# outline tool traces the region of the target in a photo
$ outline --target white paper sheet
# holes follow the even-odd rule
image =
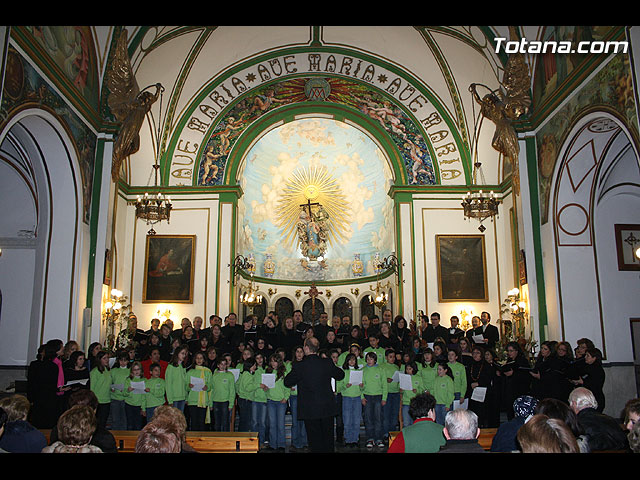
[[[483,344],[485,339],[483,335],[473,335],[472,338],[473,342]]]
[[[471,399],[478,402],[484,402],[486,397],[487,387],[476,387],[475,389],[474,387],[471,397]]]
[[[361,370],[350,370],[349,377],[349,383],[353,385],[359,385],[364,382],[363,381],[363,371]]]
[[[392,382],[399,382],[399,377],[401,374],[399,370],[397,371],[395,371],[391,378]]]
[[[195,377],[191,376],[190,379],[190,384],[192,384],[191,390],[194,391],[199,391],[197,392],[203,391],[204,385],[205,385],[204,380],[203,378],[199,377]]]
[[[124,384],[112,384],[111,387],[112,389],[117,390],[122,392],[124,389]]]
[[[133,389],[134,390],[129,393],[134,394],[142,394],[147,393],[143,390],[145,390],[145,384],[144,380],[139,382],[131,382],[130,385]]]
[[[454,410],[459,409],[468,409],[468,400],[466,397],[465,399],[462,403],[458,400],[454,400],[453,404],[453,408]]]
[[[412,376],[408,374],[399,373],[399,388],[403,390],[413,390],[412,377],[411,379]]]
[[[269,388],[275,388],[276,374],[271,373],[273,374],[262,374],[262,382],[260,382]]]
[[[67,382],[64,386],[69,386],[73,385],[78,384],[86,385],[89,379],[80,379],[78,380],[72,380]]]
[[[240,369],[228,369],[228,371],[232,373],[234,376],[235,382],[237,382],[239,378],[241,371],[240,373]]]

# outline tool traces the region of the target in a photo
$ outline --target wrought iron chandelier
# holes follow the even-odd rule
[[[161,131],[160,122],[158,122],[157,143],[157,149],[153,166],[154,174],[154,191],[151,195],[147,192],[142,196],[138,195],[135,205],[136,211],[136,217],[145,221],[147,225],[154,225],[164,220],[169,222],[172,205],[170,198],[159,191],[158,184],[159,165],[158,161],[160,154],[160,145]],[[161,112],[162,106],[162,93],[164,89],[161,85],[160,90],[160,111],[159,118],[162,118]],[[152,228],[148,231],[148,235],[155,235],[156,231]]]

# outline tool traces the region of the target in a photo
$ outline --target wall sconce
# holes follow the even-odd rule
[[[359,288],[351,288],[351,293],[355,296],[357,297],[359,294]]]
[[[275,289],[269,288],[268,291],[268,293],[270,297],[277,293],[277,288]]]
[[[104,308],[102,314],[102,318],[103,322],[106,326],[106,332],[105,351],[113,352],[115,348],[115,342],[117,333],[122,329],[122,318],[125,317],[124,310],[128,309],[132,306],[130,305],[123,306],[123,302],[127,302],[127,298],[123,293],[123,292],[114,288],[110,292],[110,297],[108,301],[104,303]]]
[[[326,293],[325,294],[327,298],[330,298],[332,295],[332,293],[330,289],[326,289]]]

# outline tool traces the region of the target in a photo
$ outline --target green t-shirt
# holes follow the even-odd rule
[[[112,379],[110,370],[106,369],[101,373],[97,367],[94,367],[90,372],[90,390],[94,392],[100,404],[111,403],[111,389]]]
[[[146,395],[146,408],[161,406],[165,403],[165,380],[161,378],[155,378],[153,377],[144,381],[147,389],[148,387],[150,391]]]
[[[167,402],[170,406],[174,402],[179,401],[183,401],[187,398],[186,370],[182,365],[174,366],[170,364],[166,367],[165,376],[165,382]]]
[[[111,374],[111,379],[112,385],[119,385],[124,387],[125,382],[126,378],[130,376],[130,367],[121,367],[117,366],[110,370]],[[124,401],[125,397],[123,391],[112,387],[111,394],[111,400],[115,400]]]
[[[369,366],[367,365],[363,367],[363,381],[364,387],[362,392],[362,396],[367,395],[382,395],[382,401],[387,401],[388,385],[386,379],[386,373],[377,363],[373,366]]]
[[[233,408],[236,393],[235,386],[235,378],[232,372],[217,370],[213,373],[212,380],[212,402],[229,402],[229,409]]]
[[[352,384],[348,388],[347,385],[351,383],[350,377],[352,369],[350,368],[348,369],[344,369],[345,375],[343,379],[338,381],[336,387],[336,391],[344,397],[362,397],[362,389],[360,388],[360,384]],[[361,366],[358,370],[362,370]]]

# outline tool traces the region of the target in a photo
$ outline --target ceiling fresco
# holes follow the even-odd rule
[[[392,171],[381,149],[365,132],[347,123],[320,117],[313,117],[292,121],[269,131],[246,153],[239,177],[244,194],[238,202],[238,233],[237,252],[247,257],[254,255],[257,276],[270,277],[270,273],[264,269],[266,260],[272,260],[275,265],[274,278],[305,281],[312,280],[324,281],[352,279],[359,276],[375,275],[372,261],[378,253],[382,259],[393,251],[394,239],[393,200],[386,194],[393,181]],[[336,189],[333,195],[318,197],[336,221],[330,229],[327,250],[324,256],[314,261],[310,260],[302,255],[295,232],[288,231],[278,216],[295,176],[308,181],[297,182],[303,188],[308,184],[324,188],[320,182],[313,182],[313,175],[304,175],[312,171],[321,172]],[[361,272],[351,268],[358,257],[363,263]],[[290,207],[301,212],[302,207],[293,203]]]

